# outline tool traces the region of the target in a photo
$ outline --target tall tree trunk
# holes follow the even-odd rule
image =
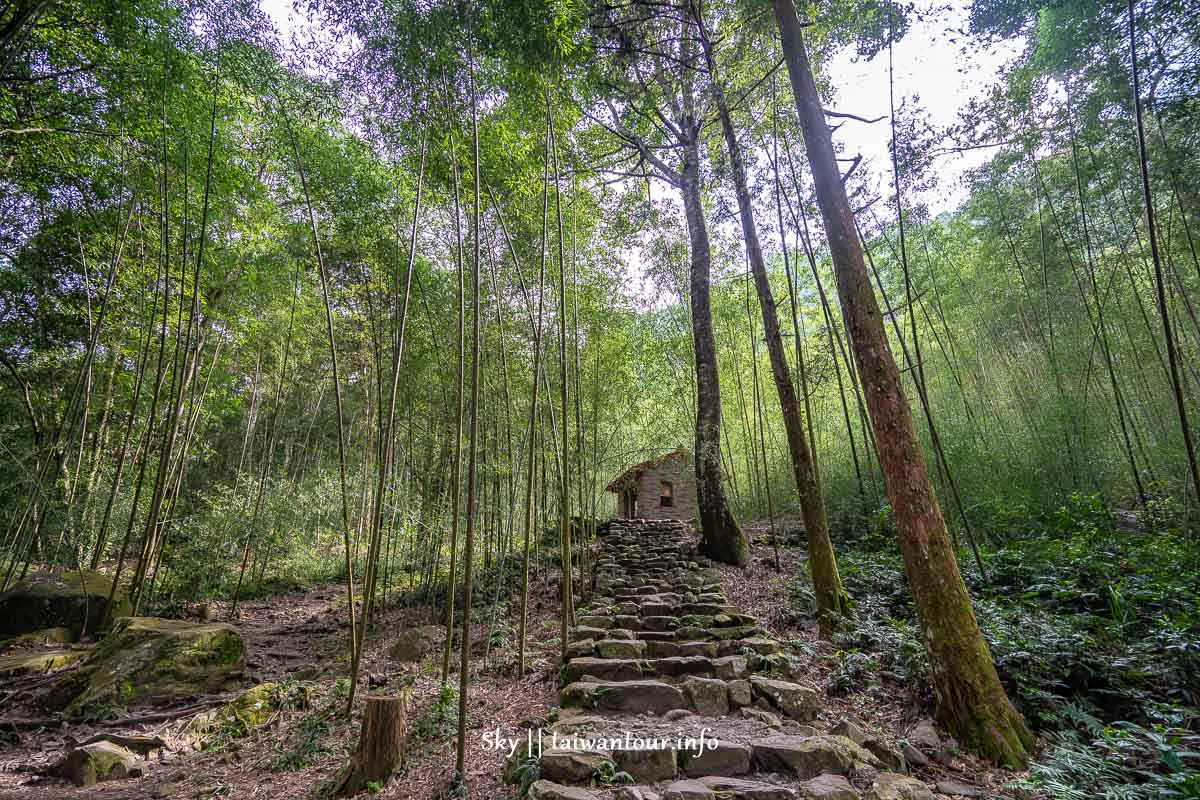
[[[1197,499],[1200,502],[1200,469],[1190,429],[1182,383],[1179,373],[1173,331],[1169,316],[1164,279],[1156,232],[1145,134],[1140,101],[1140,87],[1136,41],[1135,0],[1128,0],[1128,21],[1133,99],[1139,154],[1139,163],[1145,213],[1154,273],[1157,304],[1163,328],[1171,380],[1181,434],[1184,442],[1189,469]]]
[[[307,178],[299,152],[296,138],[288,115],[284,110],[284,119],[297,172],[301,185],[314,249],[313,254],[318,269],[325,313],[326,331],[330,354],[335,403],[338,449],[339,482],[340,486],[344,556],[344,567],[346,574],[347,612],[351,644],[357,639],[356,628],[352,551],[350,536],[349,490],[347,476],[346,437],[343,403],[330,291],[330,282],[321,248],[316,217],[309,190]],[[357,686],[351,682],[347,700],[347,715],[352,708]],[[357,655],[351,645],[352,673],[357,673]]]
[[[544,305],[546,265],[548,254],[548,209],[550,156],[549,151],[549,118],[547,118],[543,175],[542,230],[537,294],[538,300],[536,319],[530,320],[533,337],[534,359],[531,381],[531,390],[526,448],[527,454],[526,488],[524,500],[522,578],[518,640],[518,678],[525,675],[530,571],[531,541],[540,531],[535,524],[535,486],[538,433],[537,419],[539,379],[542,375]],[[512,256],[516,273],[520,277],[520,267],[512,240],[509,236],[498,204],[492,195],[493,203]]]
[[[465,330],[463,240],[461,228],[459,177],[452,125],[448,131],[449,148],[451,155],[454,196],[454,222],[456,245],[458,360],[454,440],[450,497],[451,528],[449,570],[447,581],[446,620],[446,637],[444,645],[441,675],[442,684],[448,682],[453,639],[456,584],[458,540],[460,514],[462,434],[463,429],[465,375]]]
[[[720,456],[721,405],[716,346],[710,298],[711,268],[710,242],[701,199],[699,138],[700,123],[690,78],[684,68],[683,86],[685,111],[682,151],[682,168],[679,179],[689,236],[690,252],[689,291],[697,393],[694,464],[701,529],[701,549],[709,558],[739,566],[745,565],[749,557],[749,543],[729,508],[724,490]],[[684,63],[689,59],[686,33],[683,39]]]
[[[774,298],[753,215],[753,204],[748,185],[741,149],[719,77],[708,34],[703,21],[697,13],[697,25],[712,81],[712,88],[731,164],[745,246],[759,300],[767,348],[781,409],[791,462],[807,535],[809,568],[813,584],[820,630],[826,637],[832,633],[835,614],[846,615],[850,613],[849,600],[842,585],[829,533],[827,515],[801,414],[800,406],[787,362]],[[764,441],[763,458],[766,453]]]
[[[776,18],[836,274],[843,312],[866,395],[880,463],[897,526],[907,579],[912,591],[929,660],[938,704],[937,716],[961,742],[992,759],[1014,766],[1025,765],[1034,738],[1004,692],[960,575],[949,536],[929,480],[898,369],[893,359],[857,236],[853,214],[837,165],[835,153],[792,0],[774,0]]]
[[[569,481],[570,469],[569,436],[569,402],[566,323],[567,319],[565,250],[561,203],[560,171],[553,116],[548,92],[546,104],[554,176],[559,270],[558,301],[560,406],[561,424],[560,496],[559,500],[562,574],[560,579],[561,593],[560,658],[565,665],[567,659],[568,629],[573,621],[573,574],[570,519],[570,504]]]
[[[467,742],[467,719],[470,655],[470,630],[472,606],[473,553],[476,528],[477,474],[477,449],[479,434],[480,400],[481,321],[480,241],[481,237],[479,140],[478,133],[478,109],[475,89],[473,55],[469,49],[470,89],[472,109],[473,167],[474,184],[473,235],[472,353],[471,386],[472,397],[468,449],[466,528],[463,558],[463,627],[461,641],[458,707],[458,730],[456,760],[456,774],[459,781],[465,782],[465,758]]]

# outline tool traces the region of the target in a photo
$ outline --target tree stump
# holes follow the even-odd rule
[[[361,733],[357,749],[350,762],[335,783],[333,794],[340,797],[352,796],[364,790],[372,783],[382,784],[404,760],[406,747],[406,698],[376,695],[366,696]]]

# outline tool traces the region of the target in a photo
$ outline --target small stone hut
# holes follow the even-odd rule
[[[617,494],[617,518],[674,519],[691,521],[697,514],[695,481],[690,453],[684,450],[677,450],[629,467],[610,482],[606,490]]]

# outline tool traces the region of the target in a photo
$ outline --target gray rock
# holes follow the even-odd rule
[[[69,570],[59,574],[48,572],[32,572],[6,592],[0,593],[0,639],[50,628],[63,627],[68,628],[74,638],[78,638],[81,632],[94,633],[101,628],[105,619],[126,616],[132,612],[124,589],[118,589],[109,615],[108,598],[112,582],[111,577],[91,570]]]
[[[715,659],[718,655],[719,643],[708,641],[677,641],[676,645],[678,649],[678,655],[687,656],[702,656]]]
[[[675,657],[683,655],[707,655],[704,653],[685,653],[681,647],[680,643],[669,641],[648,641],[644,643],[646,651],[646,655],[652,658],[658,658]]]
[[[241,673],[245,665],[246,645],[237,630],[227,623],[195,623],[150,617],[122,617],[115,621],[111,630],[75,671],[64,673],[54,684],[46,697],[46,705],[55,710],[65,710],[71,716],[81,716],[98,707],[124,707],[149,700],[160,701],[217,691]]]
[[[597,795],[578,787],[566,786],[543,779],[533,783],[528,793],[531,800],[598,800]]]
[[[876,779],[873,785],[864,795],[862,800],[934,800],[932,793],[924,783],[914,778],[891,773],[882,773]]]
[[[748,648],[761,655],[766,656],[780,652],[782,645],[777,641],[763,637],[752,637],[744,639],[741,643],[742,647]]]
[[[579,681],[585,676],[593,676],[601,680],[614,681],[636,680],[644,676],[644,668],[641,661],[634,659],[602,658],[585,656],[569,660],[563,672],[563,679],[568,683]]]
[[[713,790],[700,781],[692,780],[681,780],[668,785],[664,795],[664,800],[716,800],[716,796]]]
[[[872,736],[860,742],[863,747],[877,757],[887,770],[896,773],[907,773],[907,767],[905,759],[901,752],[891,746],[881,738]]]
[[[615,789],[615,800],[659,800],[660,795],[651,788],[644,786],[623,786]]]
[[[709,776],[698,780],[711,789],[723,800],[731,797],[735,800],[795,800],[797,796],[795,790],[785,786],[725,776]]]
[[[625,771],[636,780],[650,783],[676,778],[676,752],[671,748],[638,749],[622,749],[614,752],[614,760],[619,770]]]
[[[868,734],[854,721],[848,718],[844,718],[828,730],[829,735],[837,735],[844,736],[861,745],[869,738]]]
[[[948,795],[962,797],[984,797],[985,795],[981,789],[951,780],[938,781],[935,788],[938,793]]]
[[[131,776],[138,769],[135,767],[136,757],[132,751],[108,741],[99,741],[73,750],[55,767],[54,772],[68,779],[77,786],[90,786],[99,782],[126,778]]]
[[[581,681],[569,684],[560,693],[560,705],[618,711],[648,712],[659,714],[678,708],[687,708],[688,704],[682,692],[675,686],[652,680],[618,682],[596,681],[591,682]]]
[[[779,770],[793,773],[802,779],[808,779],[827,773],[847,776],[858,763],[874,767],[881,766],[874,756],[845,737],[835,736],[800,736],[778,735],[750,741],[755,767],[763,771]]]
[[[689,676],[684,682],[684,690],[692,706],[698,714],[709,716],[723,716],[729,712],[728,689],[724,681],[693,676]]]
[[[825,774],[811,779],[802,784],[801,789],[806,800],[859,800],[860,796],[843,775]]]
[[[932,719],[920,719],[908,733],[906,739],[913,745],[929,756],[942,749],[942,740]]]
[[[611,760],[608,754],[600,751],[594,751],[563,749],[553,749],[543,752],[540,761],[540,775],[550,781],[573,783],[587,783],[605,763]]]
[[[910,742],[905,742],[901,748],[901,755],[905,758],[906,764],[913,767],[922,768],[928,766],[930,762],[928,758]]]
[[[748,707],[740,709],[740,713],[744,718],[757,720],[771,727],[778,728],[782,727],[782,721],[775,713],[757,708]]]
[[[618,638],[601,628],[586,626],[579,626],[569,630],[569,638],[573,641],[581,641],[585,639],[599,639],[607,637],[610,638]]]
[[[574,641],[568,644],[566,651],[566,655],[568,660],[576,658],[591,656],[594,651],[595,640],[588,638]]]
[[[749,670],[747,659],[743,656],[734,655],[715,659],[711,661],[714,676],[723,680],[732,680],[745,678]]]
[[[751,771],[752,751],[748,745],[718,741],[715,747],[706,747],[702,753],[697,750],[678,750],[679,769],[685,774],[691,777],[716,776],[730,777],[747,774]]]
[[[750,679],[753,694],[765,698],[775,707],[791,718],[803,722],[814,720],[819,710],[818,694],[813,690],[797,684],[755,676]]]
[[[751,686],[748,681],[739,679],[728,682],[729,701],[731,706],[737,708],[745,707],[750,705],[752,701],[752,695]]]

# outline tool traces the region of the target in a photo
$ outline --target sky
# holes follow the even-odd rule
[[[951,0],[950,8],[917,22],[893,49],[897,108],[917,94],[934,127],[953,125],[966,102],[983,94],[997,81],[1003,67],[1019,54],[1024,44],[1014,41],[992,48],[981,48],[953,31],[966,28],[970,0]],[[828,71],[840,99],[834,109],[870,119],[890,114],[887,49],[869,61],[856,59],[852,50],[835,57]],[[861,153],[877,179],[890,179],[890,125],[886,119],[870,125],[849,121],[835,134],[851,154]],[[984,163],[994,152],[990,150],[975,150],[964,153],[940,155],[936,167],[940,183],[934,195],[922,197],[935,213],[953,209],[967,196],[961,181],[967,171]]]

